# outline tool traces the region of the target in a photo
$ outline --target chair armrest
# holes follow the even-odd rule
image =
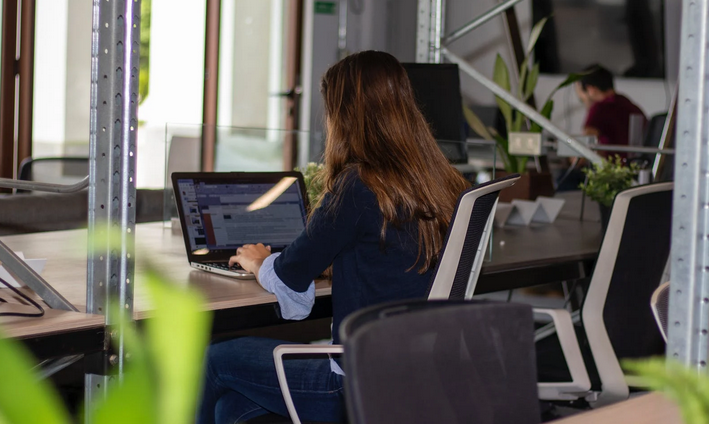
[[[289,390],[283,362],[283,355],[287,355],[298,354],[302,355],[319,354],[339,354],[343,353],[343,345],[313,345],[307,344],[303,345],[291,344],[284,344],[276,347],[273,352],[275,367],[278,380],[289,415],[294,424],[302,424],[298,416]]]
[[[562,351],[571,375],[571,382],[553,382],[548,383],[542,382],[538,382],[539,398],[543,400],[573,400],[585,395],[590,390],[591,386],[590,380],[581,352],[577,337],[576,336],[571,315],[567,310],[561,309],[533,309],[534,313],[547,315],[552,318],[561,345]]]
[[[556,333],[556,327],[554,321],[539,328],[535,331],[535,343],[539,341]],[[580,322],[580,309],[575,311],[571,312],[571,319],[573,324]]]

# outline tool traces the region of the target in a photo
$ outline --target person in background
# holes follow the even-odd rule
[[[606,69],[597,65],[584,69],[585,74],[574,84],[577,95],[587,109],[587,113],[583,127],[583,134],[596,136],[599,144],[610,145],[628,145],[631,125],[631,116],[635,115],[639,120],[638,136],[642,136],[647,120],[642,110],[629,99],[615,91],[613,75]],[[588,163],[582,158],[574,158],[557,183],[557,191],[575,190],[584,182],[585,176],[581,169]],[[597,151],[600,156],[606,158],[618,155],[625,160],[629,156],[625,153],[619,152]]]
[[[631,121],[631,116],[637,115],[642,122],[641,135],[647,121],[641,109],[626,97],[617,93],[614,88],[613,76],[607,69],[596,65],[586,69],[587,73],[575,84],[576,91],[579,98],[588,110],[584,125],[584,134],[596,136],[599,144],[616,145],[628,145]],[[616,153],[599,151],[600,155],[604,157],[612,156]],[[618,153],[622,158],[628,157],[623,153]]]
[[[332,265],[333,340],[338,343],[338,328],[345,316],[361,308],[387,301],[425,297],[459,195],[469,185],[444,157],[415,101],[413,91],[405,70],[392,55],[381,52],[367,51],[348,56],[330,68],[323,77],[321,87],[325,108],[327,135],[324,158],[324,194],[311,215],[306,229],[279,256],[262,244],[241,246],[230,261],[254,273],[263,288],[276,295],[283,318],[303,319],[310,313],[315,298],[314,279]],[[203,396],[197,419],[198,424],[241,422],[270,412],[287,416],[287,410],[278,384],[272,351],[281,341],[251,336],[214,343],[208,350]],[[298,413],[304,421],[344,422],[343,373],[338,363],[325,357],[321,359],[292,359],[285,361],[286,374]]]

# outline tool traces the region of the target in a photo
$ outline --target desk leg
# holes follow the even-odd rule
[[[97,405],[97,402],[106,398],[108,390],[108,386],[114,382],[115,376],[109,376],[93,374],[85,374],[85,403],[84,422],[87,424],[93,422],[93,413],[92,406]]]

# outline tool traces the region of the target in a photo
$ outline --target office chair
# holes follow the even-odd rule
[[[473,295],[490,235],[499,193],[503,189],[513,185],[520,177],[517,173],[506,177],[488,182],[467,190],[460,195],[437,263],[429,290],[428,299],[448,299],[455,300],[470,299]],[[295,345],[290,344],[277,346],[274,350],[274,359],[279,382],[290,417],[295,424],[301,424],[288,388],[283,361],[283,355],[299,354],[303,355],[322,354],[343,354],[343,345]]]
[[[533,424],[541,422],[537,394],[533,334],[533,317],[530,305],[477,301],[442,301],[408,300],[369,307],[349,315],[341,326],[340,335],[344,345],[345,386],[349,424],[428,423]]]
[[[660,285],[653,293],[650,303],[656,322],[665,342],[667,342],[668,319],[669,311],[670,282],[668,281]]]
[[[77,182],[86,177],[89,173],[89,157],[50,157],[34,158],[28,157],[22,161],[19,167],[18,179],[29,181],[37,181],[68,184]]]
[[[535,309],[535,315],[549,315],[552,319],[559,340],[539,332],[536,337],[539,378],[539,392],[541,400],[571,400],[584,399],[593,406],[599,406],[626,399],[629,395],[629,385],[619,364],[620,359],[639,358],[663,353],[665,344],[656,328],[652,313],[647,306],[654,291],[662,278],[669,253],[673,183],[661,183],[634,187],[619,193],[613,204],[608,228],[604,236],[597,261],[577,323],[573,323],[571,314],[565,310]]]
[[[642,144],[643,147],[651,147],[658,148],[662,135],[667,117],[667,113],[660,113],[651,117],[645,128]],[[656,155],[654,154],[640,154],[631,161],[638,163],[639,165],[652,168]]]

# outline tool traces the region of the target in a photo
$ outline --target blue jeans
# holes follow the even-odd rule
[[[230,423],[241,422],[270,412],[285,416],[288,414],[277,379],[273,356],[273,349],[280,344],[287,344],[288,342],[262,338],[246,337],[224,341],[211,345],[208,350],[203,396],[197,419],[197,424]],[[311,421],[342,422],[346,417],[344,401],[342,376],[331,372],[328,358],[307,359],[285,358],[285,369],[288,383],[300,420]]]

